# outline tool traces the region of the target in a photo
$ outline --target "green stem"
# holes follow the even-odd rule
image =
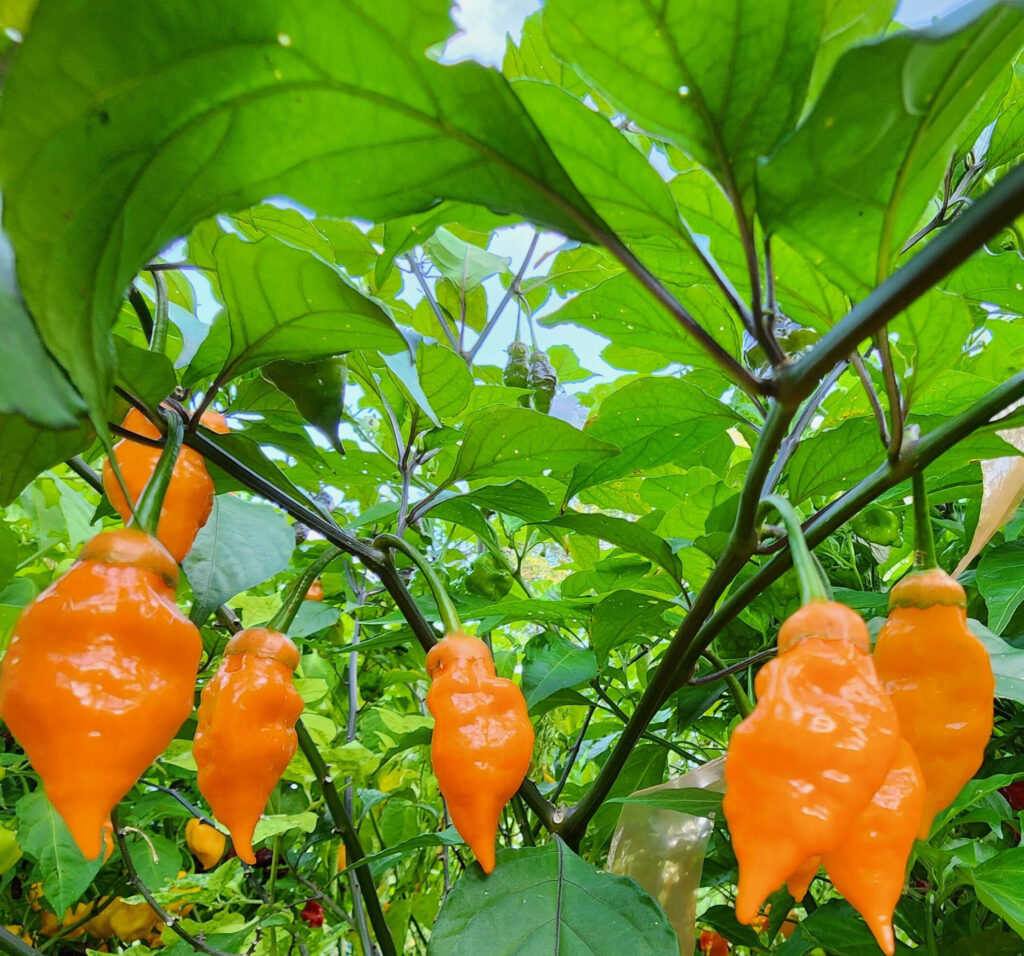
[[[807,604],[813,601],[824,601],[828,598],[816,565],[804,537],[799,516],[788,500],[779,495],[771,494],[762,499],[761,505],[762,509],[771,508],[778,512],[786,529],[793,563],[800,585],[802,603]]]
[[[728,671],[728,665],[714,652],[709,648],[705,648],[702,655],[719,670],[725,672],[723,676],[737,710],[742,718],[747,718],[754,710],[753,704],[734,673]]]
[[[345,809],[344,804],[323,758],[303,723],[299,720],[296,727],[300,748],[311,766],[319,781],[326,805],[335,827],[341,834],[346,850],[349,867],[353,869],[360,888],[366,910],[383,956],[397,956],[395,945],[383,913],[373,876],[368,865],[355,866],[365,855],[356,831]]]
[[[926,898],[925,924],[924,926],[925,932],[926,948],[929,956],[938,956],[938,948],[935,930],[934,914],[935,908],[935,893],[929,892]]]
[[[167,424],[167,432],[162,452],[152,475],[136,504],[131,526],[138,527],[150,535],[155,536],[164,499],[182,443],[184,428],[181,418],[173,411],[161,408],[161,413]]]
[[[38,956],[39,951],[0,925],[0,952],[11,954],[14,956]]]
[[[434,570],[424,556],[405,540],[392,534],[382,534],[374,539],[373,546],[382,550],[400,550],[417,566],[428,582],[433,593],[446,634],[460,633],[463,629],[455,607]]]
[[[279,864],[280,854],[280,845],[281,839],[279,834],[273,838],[271,868],[268,885],[268,890],[269,902],[273,904],[275,895],[276,883],[276,877]],[[270,956],[278,956],[278,949],[276,933],[276,927],[270,926]]]
[[[271,629],[282,633],[287,633],[312,584],[327,566],[343,553],[341,549],[332,546],[312,563],[299,575],[294,578],[286,592],[282,605],[267,626]]]
[[[924,475],[923,470],[913,474],[912,480],[915,526],[915,566],[919,571],[938,567],[935,545]]]
[[[160,271],[151,272],[155,289],[155,300],[156,306],[152,331],[149,343],[149,351],[157,353],[165,353],[167,340],[169,317],[169,299],[165,275]]]

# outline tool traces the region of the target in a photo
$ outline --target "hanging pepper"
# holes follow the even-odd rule
[[[535,737],[521,689],[511,681],[497,677],[491,652],[483,641],[464,633],[453,605],[426,559],[401,538],[383,534],[375,540],[375,546],[402,550],[416,563],[432,587],[447,635],[428,652],[426,666],[431,682],[425,701],[435,720],[431,746],[432,765],[454,826],[472,849],[485,873],[491,873],[495,864],[495,842],[501,810],[519,788],[529,768]]]
[[[231,637],[220,666],[202,692],[193,749],[198,771],[197,786],[210,805],[214,815],[229,829],[237,856],[251,865],[257,861],[251,844],[255,827],[273,790],[297,749],[295,724],[303,710],[303,700],[294,687],[292,676],[300,660],[298,649],[285,634],[311,584],[323,568],[341,552],[332,548],[306,569],[289,590],[281,609],[266,628],[248,628]]]
[[[473,594],[494,601],[498,601],[509,593],[513,584],[513,577],[491,552],[484,552],[474,560],[470,570],[465,579],[465,584],[468,591]]]
[[[526,389],[530,387],[529,347],[518,339],[510,344],[507,349],[508,359],[503,372],[503,384],[513,388]],[[519,404],[525,407],[530,407],[530,395],[522,395],[519,399]]]
[[[186,844],[190,852],[200,863],[204,870],[209,870],[215,867],[220,861],[224,853],[226,842],[224,835],[214,827],[210,826],[197,817],[188,819],[185,829],[185,836]]]
[[[550,412],[551,403],[557,387],[557,375],[545,352],[535,347],[531,353],[529,363],[529,380],[530,386],[533,390],[533,405],[537,410],[546,414]]]
[[[182,448],[173,470],[170,486],[165,497],[156,536],[178,563],[187,555],[198,532],[206,522],[213,507],[214,486],[201,455],[191,448]],[[114,454],[132,500],[136,501],[152,475],[160,454],[159,448],[123,439],[114,446]],[[112,505],[126,523],[131,519],[131,510],[109,462],[105,460],[102,473],[104,490]],[[129,411],[122,424],[125,429],[148,438],[159,439],[160,433],[143,413],[134,408]],[[228,429],[224,417],[216,412],[208,411],[200,418],[201,423],[215,433],[226,433]]]
[[[305,599],[316,602],[322,602],[324,598],[324,593],[322,583],[319,579],[315,579],[311,585]]]
[[[328,439],[335,450],[344,456],[344,450],[339,433],[339,428],[345,412],[344,402],[347,374],[347,360],[345,356],[336,356],[305,363],[279,359],[262,367],[262,375],[292,400],[302,417],[321,432]]]
[[[43,781],[44,790],[87,859],[102,853],[104,829],[112,810],[144,770],[165,749],[191,711],[201,648],[200,632],[181,613],[173,597],[178,568],[165,548],[142,529],[154,528],[181,438],[181,420],[172,415],[165,451],[138,505],[136,518],[141,527],[102,532],[84,546],[74,566],[27,606],[17,621],[0,673],[0,713]]]
[[[889,601],[890,613],[877,638],[874,663],[899,715],[901,731],[919,759],[928,792],[918,837],[927,839],[935,815],[949,805],[980,766],[993,726],[994,679],[990,659],[984,645],[967,629],[964,588],[936,565],[923,479],[915,475],[915,532],[920,569],[910,573],[892,589]]]
[[[839,845],[824,854],[823,862],[833,884],[864,918],[882,950],[890,956],[896,951],[891,919],[903,888],[906,865],[925,805],[925,784],[919,763],[908,743],[900,738],[896,757],[882,784]]]
[[[777,657],[758,673],[755,684],[759,701],[754,711],[732,732],[725,767],[727,787],[724,805],[740,870],[735,911],[740,922],[751,924],[763,900],[786,880],[803,883],[813,878],[812,859],[838,846],[882,783],[897,751],[898,725],[895,711],[873,670],[868,632],[861,618],[849,608],[827,599],[801,532],[799,519],[786,500],[771,496],[764,502],[778,509],[786,525],[804,603],[780,628]]]

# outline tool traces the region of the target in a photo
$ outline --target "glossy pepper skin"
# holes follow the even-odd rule
[[[217,818],[229,829],[236,853],[245,863],[256,863],[251,841],[253,832],[270,795],[297,749],[297,736],[294,727],[303,709],[303,701],[293,685],[292,675],[300,660],[297,648],[284,634],[265,628],[250,628],[235,635],[228,643],[220,668],[202,691],[193,750],[198,770],[198,786]]]
[[[173,597],[178,567],[158,541],[134,528],[103,532],[84,546],[77,562],[25,609],[16,624],[0,673],[0,712],[42,779],[47,796],[64,819],[83,854],[92,860],[102,851],[104,829],[113,808],[152,761],[161,754],[190,713],[201,650],[200,632],[181,613]]]
[[[817,601],[804,605],[783,624],[778,639],[779,655],[757,674],[758,706],[732,733],[725,766],[726,791],[724,807],[739,864],[739,881],[735,912],[741,923],[752,923],[763,900],[791,876],[809,882],[808,860],[836,847],[881,784],[892,763],[898,743],[898,717],[876,675],[869,653],[869,636],[862,619],[850,609],[834,602]]]
[[[223,856],[226,845],[226,839],[220,831],[194,816],[187,821],[185,829],[186,844],[191,854],[197,858],[204,870],[210,870],[218,864]]]
[[[451,633],[429,651],[426,664],[431,683],[425,702],[435,719],[431,748],[432,765],[454,825],[473,851],[485,873],[492,872],[495,862],[495,840],[501,810],[519,787],[528,770],[535,738],[522,692],[514,682],[496,676],[492,655],[484,642],[463,633]]]
[[[191,448],[183,447],[175,464],[160,514],[157,537],[178,563],[190,550],[196,536],[209,517],[213,505],[214,485],[207,471],[202,456]],[[133,502],[137,502],[143,489],[154,472],[161,449],[124,439],[114,446],[114,452]],[[109,463],[105,460],[102,472],[104,490],[112,505],[127,524],[131,518],[131,510]],[[131,409],[122,423],[124,428],[148,438],[160,438],[160,432],[139,410]],[[225,420],[218,412],[206,412],[199,421],[211,430],[220,433],[228,432]]]
[[[940,568],[907,574],[890,592],[890,615],[879,633],[874,656],[876,669],[899,715],[901,733],[913,749],[921,765],[928,793],[918,836],[926,840],[935,816],[951,803],[980,766],[993,726],[994,679],[987,649],[967,628],[964,589]]]
[[[896,951],[891,918],[903,889],[906,865],[925,805],[925,783],[918,761],[907,741],[900,739],[896,757],[881,786],[838,846],[824,854],[823,863],[835,887],[864,918],[882,950],[890,956]]]

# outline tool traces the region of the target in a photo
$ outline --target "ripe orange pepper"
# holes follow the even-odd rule
[[[699,946],[702,956],[728,956],[730,949],[729,944],[727,939],[716,932],[706,929],[700,932]]]
[[[725,769],[727,786],[723,808],[729,823],[740,872],[735,914],[742,923],[752,923],[764,898],[800,870],[805,878],[809,859],[837,847],[883,781],[893,761],[898,743],[898,717],[874,672],[868,632],[861,618],[849,608],[831,601],[814,600],[795,612],[782,626],[778,639],[779,655],[759,672],[756,679],[758,702],[754,712],[735,729],[730,740]]]
[[[213,506],[214,486],[201,455],[191,448],[182,447],[174,467],[161,512],[156,535],[178,563],[187,555],[199,531],[208,519]],[[133,503],[138,501],[143,489],[153,473],[160,455],[161,449],[124,439],[114,445],[114,453]],[[102,472],[104,490],[112,505],[127,524],[131,516],[131,510],[109,462],[105,460]],[[143,413],[134,408],[129,411],[122,424],[128,430],[148,438],[160,438],[160,432]],[[223,416],[210,410],[201,417],[200,422],[215,433],[227,433],[229,429]]]
[[[491,873],[495,864],[495,841],[501,809],[517,791],[529,769],[535,737],[522,692],[514,682],[496,676],[492,655],[484,642],[460,632],[450,633],[428,652],[426,665],[431,684],[425,701],[436,721],[431,746],[432,765],[454,825],[472,849],[485,873]]]
[[[218,864],[224,853],[226,845],[226,837],[219,831],[198,818],[192,817],[186,822],[185,833],[186,844],[189,850],[199,861],[204,870],[210,870]]]
[[[245,863],[256,863],[251,843],[254,829],[271,793],[297,749],[297,737],[294,727],[303,709],[303,700],[293,686],[292,675],[300,660],[298,649],[285,635],[269,628],[252,628],[239,632],[229,641],[220,668],[203,690],[193,750],[198,768],[198,785],[216,817],[229,828],[236,853]]]
[[[935,815],[950,804],[980,766],[993,726],[994,679],[987,649],[967,628],[964,588],[938,567],[910,573],[892,589],[889,602],[890,614],[878,637],[875,652],[876,669],[899,715],[901,732],[919,759],[928,793],[917,837],[927,839]]]
[[[103,832],[112,810],[144,770],[163,751],[192,711],[194,686],[201,652],[200,632],[182,614],[173,598],[178,568],[164,547],[139,529],[104,531],[86,544],[74,566],[26,607],[17,621],[0,673],[0,713],[41,778],[47,795],[85,856],[94,859],[103,849]]]
[[[313,581],[306,595],[306,599],[311,601],[322,602],[324,598],[324,593],[322,583],[319,579]]]
[[[895,760],[882,785],[839,845],[823,855],[823,862],[836,889],[845,896],[864,918],[882,950],[890,956],[895,952],[895,940],[892,925],[892,916],[903,889],[906,865],[925,805],[925,784],[920,765],[909,744],[901,738]]]

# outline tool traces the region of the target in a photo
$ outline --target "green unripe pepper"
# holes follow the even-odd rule
[[[489,552],[485,552],[475,559],[470,570],[465,579],[465,584],[468,591],[473,594],[494,601],[500,600],[510,592],[513,584],[513,577],[497,558]]]
[[[344,412],[344,399],[347,374],[347,359],[343,356],[335,356],[308,363],[279,360],[263,366],[261,375],[292,399],[302,417],[326,436],[336,451],[345,454],[338,431]]]
[[[879,506],[869,506],[852,520],[851,527],[857,536],[871,543],[884,546],[897,544],[902,538],[901,522],[899,516],[891,511]]]
[[[530,373],[529,378],[530,386],[533,390],[533,404],[536,409],[546,414],[550,411],[550,406],[557,387],[557,375],[545,352],[535,348],[530,355],[529,366]]]
[[[530,387],[530,377],[529,350],[527,344],[520,341],[513,341],[508,348],[508,360],[503,372],[503,384],[509,387],[525,389]],[[519,397],[519,403],[524,407],[530,407],[530,398],[527,394]]]

